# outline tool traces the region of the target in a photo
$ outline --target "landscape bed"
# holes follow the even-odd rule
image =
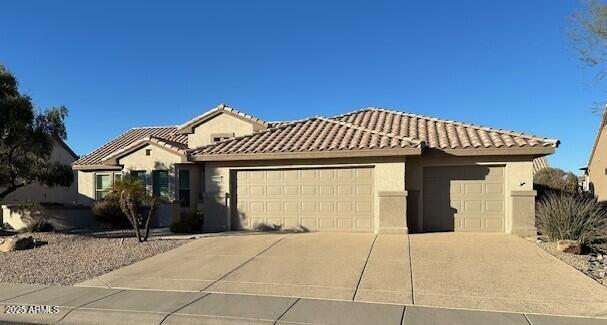
[[[538,246],[557,258],[571,266],[577,269],[591,278],[605,286],[607,286],[607,245],[596,246],[592,251],[583,255],[578,255],[561,252],[556,249],[556,245],[554,242],[542,241],[541,240],[537,242]]]
[[[0,282],[40,284],[51,285],[73,285],[158,254],[165,252],[189,242],[191,240],[164,240],[153,238],[141,244],[134,238],[101,238],[90,235],[55,233],[50,232],[29,234],[42,244],[32,249],[5,253],[0,253]]]

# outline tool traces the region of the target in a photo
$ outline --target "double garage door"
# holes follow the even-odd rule
[[[483,166],[476,165],[472,166],[434,167],[424,168],[423,199],[423,231],[459,231],[482,232],[503,232],[505,227],[505,209],[504,166]]]
[[[236,196],[232,198],[232,229],[260,230],[265,229],[296,229],[314,231],[343,231],[372,232],[374,225],[373,216],[374,184],[373,168],[313,168],[289,169],[245,170],[237,171],[233,174],[232,191]]]

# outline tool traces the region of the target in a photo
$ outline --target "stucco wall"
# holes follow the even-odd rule
[[[211,138],[213,134],[232,133],[236,136],[240,136],[253,133],[254,131],[254,127],[251,123],[239,118],[226,114],[221,114],[207,121],[193,129],[193,133],[188,135],[188,147],[193,148],[209,144],[211,143]]]
[[[146,183],[148,191],[152,192],[152,170],[165,170],[169,171],[169,182],[170,200],[177,199],[177,194],[176,171],[175,166],[182,163],[182,157],[176,154],[153,145],[147,145],[118,160],[118,163],[123,166],[122,171],[118,170],[77,171],[78,189],[78,203],[84,205],[90,205],[94,201],[95,195],[95,175],[100,173],[105,174],[110,173],[126,173],[130,171],[146,171]],[[151,150],[149,157],[146,155],[146,148]]]
[[[596,195],[599,201],[603,201],[607,200],[607,177],[606,173],[607,167],[607,128],[602,128],[592,159],[589,164],[588,169],[588,173],[589,187]]]
[[[396,200],[404,200],[405,163],[403,157],[376,157],[371,158],[329,159],[299,160],[267,161],[235,162],[207,162],[205,168],[205,188],[204,215],[205,225],[210,230],[224,230],[229,227],[229,223],[231,211],[229,196],[232,189],[231,176],[232,172],[244,168],[250,169],[255,168],[261,169],[270,168],[304,168],[337,167],[370,166],[374,167],[375,207],[374,205],[375,232],[379,232],[385,222],[380,218],[380,198],[377,193],[388,192],[397,192],[401,194]],[[400,216],[400,224],[398,228],[401,232],[406,231],[405,212],[397,212],[390,217]],[[390,220],[389,224],[394,228],[394,220]]]
[[[182,157],[176,154],[153,145],[147,145],[118,160],[118,164],[123,166],[123,172],[127,172],[135,170],[146,172],[146,183],[147,189],[150,193],[152,190],[152,171],[157,170],[167,170],[169,173],[169,184],[170,200],[176,199],[176,192],[177,188],[176,179],[177,175],[176,173],[175,164],[182,163]],[[150,150],[150,156],[146,155],[146,150]]]
[[[3,199],[0,203],[7,204],[14,203],[27,200],[39,203],[46,202],[52,203],[73,204],[77,201],[77,181],[75,176],[74,181],[70,187],[52,187],[48,188],[36,183],[20,188],[13,192]],[[76,159],[59,143],[55,144],[51,153],[50,160],[54,162],[59,162],[70,166]]]
[[[408,216],[410,226],[416,231],[423,230],[423,168],[434,166],[479,165],[505,165],[505,170],[504,183],[506,196],[505,201],[505,226],[506,232],[510,233],[515,232],[512,225],[513,217],[518,217],[513,212],[513,205],[512,192],[529,192],[533,191],[533,156],[484,156],[462,157],[452,156],[444,154],[431,154],[419,157],[411,157],[407,159],[406,178],[406,188],[411,198],[416,198],[413,200],[410,199],[408,209],[410,212]],[[528,201],[524,203],[531,206],[518,210],[522,212],[534,211],[533,202]],[[529,218],[526,214],[524,217]]]

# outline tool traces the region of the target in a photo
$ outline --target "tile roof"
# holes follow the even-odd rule
[[[192,119],[177,127],[178,132],[186,133],[190,132],[191,128],[223,112],[225,112],[257,124],[263,126],[264,128],[267,127],[267,123],[261,119],[239,111],[224,104],[221,104],[216,107]]]
[[[146,136],[122,148],[115,151],[107,156],[102,158],[102,163],[106,163],[111,160],[123,157],[125,153],[129,153],[137,149],[146,144],[155,144],[168,150],[175,153],[182,155],[186,155],[187,144],[177,142],[153,136]]]
[[[402,136],[360,127],[348,123],[321,117],[314,117],[305,120],[278,124],[274,127],[263,130],[253,134],[225,140],[212,144],[189,150],[189,155],[214,155],[237,154],[280,153],[300,153],[338,151],[360,151],[394,149],[415,148],[422,148],[423,142]]]
[[[545,147],[558,147],[559,141],[521,133],[499,129],[489,128],[476,125],[413,114],[378,108],[368,108],[334,117],[334,119],[378,131],[391,133],[423,141],[431,148],[445,149],[490,148]]]
[[[173,126],[167,126],[165,127],[149,127],[133,128],[110,141],[87,155],[82,157],[73,163],[74,166],[85,165],[102,165],[103,163],[102,159],[119,150],[124,149],[136,142],[149,137],[153,137],[158,139],[162,139],[168,142],[178,143],[187,146],[187,135],[180,134],[176,133],[177,127]]]

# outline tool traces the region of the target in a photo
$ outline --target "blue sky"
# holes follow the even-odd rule
[[[85,154],[131,127],[179,124],[222,102],[266,120],[296,119],[316,115],[333,115],[369,106],[377,106],[525,132],[560,139],[563,144],[550,159],[552,166],[573,170],[586,164],[600,117],[592,108],[605,99],[604,84],[594,80],[595,71],[580,64],[567,36],[570,14],[581,5],[578,1],[324,1],[86,1],[11,1],[3,3],[0,36],[0,61],[18,77],[21,90],[31,96],[40,108],[64,104],[70,109],[67,141],[78,154]]]

